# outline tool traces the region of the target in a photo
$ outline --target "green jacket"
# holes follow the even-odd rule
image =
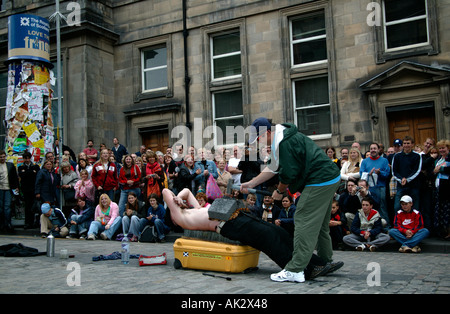
[[[309,137],[299,132],[297,128],[294,124],[286,123],[281,125],[287,128],[283,132],[283,139],[279,144],[278,152],[279,160],[277,173],[278,172],[280,182],[284,184],[288,184],[291,192],[302,191],[306,185],[318,184],[330,181],[340,176],[340,172],[338,168],[328,157],[325,153],[323,149],[319,148]],[[274,156],[270,159],[274,161]]]

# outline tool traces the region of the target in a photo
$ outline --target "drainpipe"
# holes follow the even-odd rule
[[[190,79],[188,69],[188,61],[187,42],[188,32],[186,24],[187,14],[186,15],[187,9],[186,4],[187,0],[182,0],[183,2],[183,28],[184,50],[184,65],[185,75],[184,79],[185,87],[186,116],[186,122],[185,126],[191,129],[190,114],[190,102],[189,97]]]

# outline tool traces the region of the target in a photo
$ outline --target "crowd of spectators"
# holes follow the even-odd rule
[[[52,152],[48,152],[41,168],[31,161],[31,153],[23,153],[23,162],[17,169],[5,161],[5,152],[0,152],[0,197],[3,205],[1,219],[3,230],[11,231],[11,204],[15,197],[22,201],[25,211],[25,228],[40,228],[43,238],[50,234],[91,240],[100,239],[112,239],[129,236],[132,241],[138,241],[140,233],[147,225],[155,226],[158,241],[163,242],[166,234],[178,227],[173,225],[161,195],[163,188],[171,189],[175,194],[187,188],[195,195],[202,207],[209,207],[214,200],[209,192],[210,186],[216,184],[222,195],[242,199],[253,214],[266,221],[286,229],[290,234],[294,233],[293,216],[300,193],[287,191],[281,202],[275,202],[271,196],[263,196],[259,193],[244,195],[236,187],[258,175],[270,160],[271,147],[262,147],[259,152],[252,151],[252,147],[235,146],[230,149],[221,146],[213,151],[204,148],[184,147],[178,144],[164,152],[151,150],[142,145],[137,153],[129,153],[126,147],[114,137],[112,147],[101,144],[99,149],[94,148],[94,142],[89,140],[85,149],[77,155],[67,146],[63,146],[62,163]],[[421,234],[421,240],[429,234],[418,230],[425,229],[430,233],[446,240],[450,239],[449,210],[450,141],[427,139],[423,145],[416,144],[413,138],[407,136],[402,139],[396,139],[386,151],[381,143],[371,143],[367,152],[362,152],[359,144],[355,143],[349,148],[341,148],[339,158],[334,147],[327,147],[324,151],[341,171],[341,185],[336,192],[330,219],[330,232],[334,249],[348,247],[358,250],[374,250],[391,239],[388,235],[402,243],[401,252],[421,251],[408,247],[404,242],[417,234]],[[255,189],[272,191],[277,179],[259,186]],[[410,228],[404,225],[413,220]],[[228,187],[231,181],[234,188]],[[401,242],[402,235],[406,240]]]

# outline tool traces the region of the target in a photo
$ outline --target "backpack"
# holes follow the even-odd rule
[[[146,242],[155,243],[157,238],[156,233],[154,229],[154,226],[147,225],[143,230],[140,235],[139,238],[139,242]]]

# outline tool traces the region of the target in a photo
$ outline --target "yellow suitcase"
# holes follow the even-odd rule
[[[182,237],[177,239],[174,244],[174,255],[175,259],[174,266],[177,269],[183,267],[183,268],[233,273],[247,272],[256,269],[258,264],[260,251],[249,246],[232,244],[219,242],[207,241]]]

